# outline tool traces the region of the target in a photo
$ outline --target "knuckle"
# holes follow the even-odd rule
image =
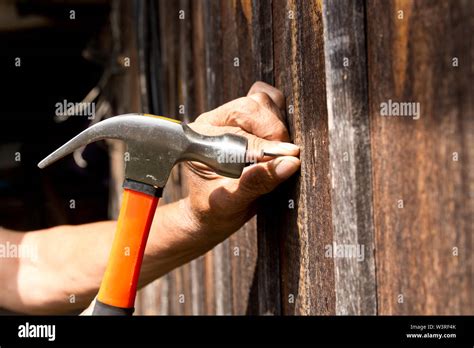
[[[269,105],[273,102],[272,101],[270,97],[267,93],[263,92],[258,92],[251,95],[254,100],[258,103],[265,106]]]
[[[233,107],[226,110],[225,114],[222,115],[222,117],[225,121],[226,124],[237,124],[243,119],[248,119],[252,117],[248,117],[260,111],[259,110],[259,106],[257,102],[251,98],[247,97],[244,97],[237,100],[238,102]]]
[[[253,114],[259,111],[260,107],[258,102],[254,99],[250,97],[244,97],[242,100],[241,108],[245,113],[249,114]]]
[[[240,114],[240,112],[234,109],[228,111],[225,116],[225,122],[223,122],[227,125],[236,125],[238,122]]]
[[[247,116],[249,115],[236,110],[232,110],[227,113],[224,124],[230,126],[237,127],[248,132],[252,132],[253,123],[252,118]]]
[[[254,124],[252,118],[248,117],[241,117],[243,118],[239,118],[236,125],[237,126],[245,131],[249,132],[249,133],[253,134],[254,128]]]
[[[287,129],[281,124],[277,124],[272,131],[273,139],[278,140],[284,141],[289,140],[289,135]]]
[[[275,93],[275,97],[281,100],[284,100],[285,98],[285,97],[282,91],[276,88],[273,88],[273,92]]]
[[[256,91],[261,90],[263,83],[262,81],[255,81],[252,85],[249,90],[249,94],[255,93],[253,92]]]
[[[262,138],[269,139],[286,139],[289,137],[288,132],[281,115],[277,109],[273,108],[272,110],[266,110],[263,113],[263,121],[261,121],[265,123],[265,133],[267,136],[261,136]]]
[[[274,87],[262,81],[255,81],[252,86],[251,85],[250,91],[255,90],[255,91],[259,91],[270,88],[272,88]]]
[[[253,89],[253,87],[257,87],[262,86],[267,84],[262,81],[258,80],[259,81],[255,81],[252,86]]]
[[[249,149],[254,150],[252,151],[257,151],[261,150],[263,144],[263,140],[258,137],[254,136],[251,136],[248,141],[249,145]]]

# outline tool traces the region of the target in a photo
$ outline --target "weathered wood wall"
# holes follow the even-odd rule
[[[302,167],[300,174],[260,201],[259,213],[232,237],[201,258],[172,272],[141,291],[137,307],[137,314],[437,314],[474,314],[473,255],[473,118],[470,87],[472,48],[469,44],[468,22],[473,10],[468,1],[341,1],[291,0],[163,1],[140,1],[136,7],[142,37],[138,39],[140,65],[147,78],[142,80],[142,109],[176,117],[189,122],[203,112],[245,94],[254,81],[262,80],[275,85],[285,93],[287,105],[287,122],[293,141],[301,146]],[[390,100],[401,102],[420,102],[421,119],[380,116],[380,103]],[[164,200],[171,201],[186,194],[184,178],[179,168],[173,174]],[[364,248],[363,259],[327,255],[333,244]],[[453,58],[458,58],[458,66],[453,66]]]
[[[370,1],[367,8],[369,103],[371,128],[374,219],[376,238],[377,287],[379,312],[391,314],[474,314],[473,218],[474,214],[473,195],[474,116],[472,106],[472,40],[469,44],[469,20],[473,14],[472,2],[466,1],[389,1],[382,7],[379,1]],[[420,117],[417,121],[407,117],[380,117],[380,102],[395,101],[420,102]]]

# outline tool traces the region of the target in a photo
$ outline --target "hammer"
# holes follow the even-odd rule
[[[99,140],[109,138],[122,140],[127,144],[129,157],[126,163],[123,198],[111,251],[92,315],[133,315],[138,280],[146,243],[158,201],[174,165],[181,161],[198,161],[210,167],[218,174],[233,178],[239,178],[248,163],[247,138],[234,134],[225,134],[217,136],[206,136],[193,131],[190,127],[175,120],[147,114],[126,114],[107,119],[89,127],[41,161],[38,165],[42,169],[78,148]]]

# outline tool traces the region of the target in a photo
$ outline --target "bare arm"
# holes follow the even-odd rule
[[[297,146],[289,143],[289,136],[281,115],[284,105],[284,98],[280,91],[264,83],[255,83],[247,97],[237,99],[201,116],[189,126],[204,134],[214,135],[230,132],[246,136],[249,141],[249,147],[257,153],[262,149],[286,155],[275,159],[259,158],[260,162],[245,169],[240,179],[230,179],[218,175],[199,163],[188,163],[186,172],[189,194],[186,198],[174,203],[159,207],[156,211],[146,249],[140,276],[141,287],[173,269],[203,254],[228,237],[245,223],[254,213],[254,204],[258,197],[273,190],[276,186],[296,172],[300,165]],[[104,272],[115,231],[115,221],[105,221],[77,226],[61,226],[22,234],[0,229],[0,244],[20,245],[37,251],[37,257],[8,258],[0,259],[0,307],[19,312],[42,314],[64,313],[85,308],[97,293]]]
[[[115,220],[72,226],[60,226],[28,233],[21,233],[0,229],[0,244],[27,251],[20,257],[10,257],[1,259],[0,280],[0,307],[19,312],[41,314],[63,313],[85,308],[97,293],[105,268],[115,231]],[[198,256],[199,250],[186,245],[184,236],[200,228],[183,213],[184,200],[175,203],[159,207],[156,212],[145,253],[140,280],[140,286],[145,285],[176,267]]]

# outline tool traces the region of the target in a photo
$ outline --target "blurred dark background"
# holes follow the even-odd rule
[[[88,146],[82,155],[87,164],[85,168],[78,166],[71,155],[44,170],[39,170],[36,165],[41,159],[89,125],[92,121],[86,117],[70,117],[61,123],[55,120],[55,104],[64,100],[71,102],[80,102],[99,81],[103,75],[107,56],[105,41],[109,35],[108,28],[110,5],[105,1],[8,1],[0,3],[0,79],[2,87],[0,101],[0,226],[16,230],[31,230],[62,224],[74,224],[107,219],[109,167],[108,155],[105,144],[101,142]],[[21,61],[21,67],[15,66],[17,56]],[[69,207],[74,199],[75,209]],[[71,19],[72,9],[75,18]]]

